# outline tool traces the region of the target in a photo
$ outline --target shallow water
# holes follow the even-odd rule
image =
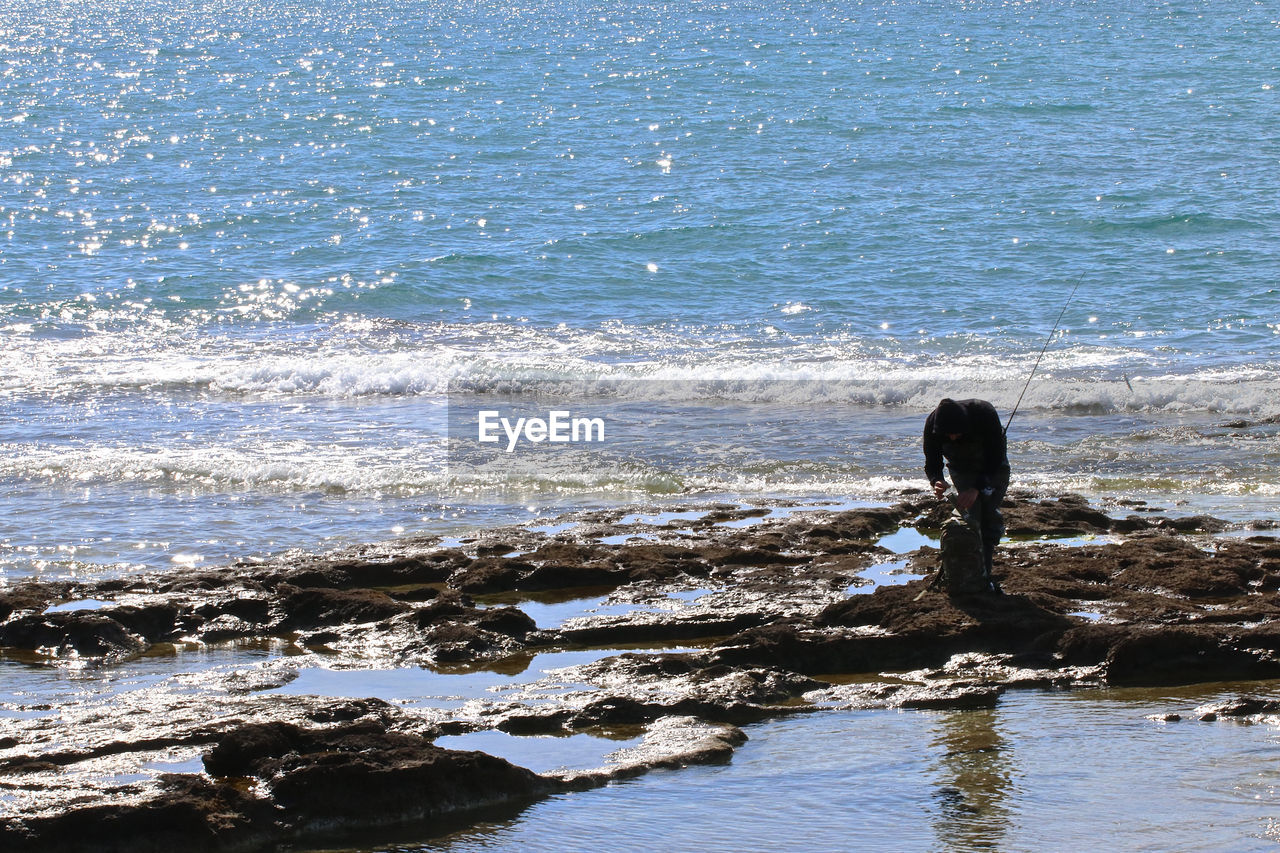
[[[922,547],[928,546],[937,547],[938,538],[927,535],[911,527],[904,527],[893,533],[881,537],[876,544],[889,550],[896,554],[907,554]]]
[[[893,560],[874,564],[861,572],[859,577],[869,582],[852,584],[847,589],[847,593],[853,595],[871,594],[880,587],[903,585],[913,580],[920,578],[920,574],[909,571],[909,561],[903,560]]]
[[[473,699],[499,698],[502,694],[543,678],[557,669],[588,663],[622,653],[618,648],[592,650],[552,652],[509,658],[486,667],[463,670],[434,670],[423,667],[384,669],[333,669],[322,666],[301,667],[298,676],[274,691],[278,694],[357,698],[375,697],[403,705],[426,705],[431,707],[456,708]],[[588,684],[558,683],[547,687],[544,692],[575,689],[592,689]]]
[[[1280,841],[1280,729],[1269,724],[1154,722],[1144,716],[1178,710],[1187,716],[1196,705],[1231,694],[1242,685],[1215,685],[1183,690],[1095,690],[1063,693],[1036,691],[1007,693],[993,710],[943,712],[891,711],[825,712],[747,726],[750,738],[728,764],[659,772],[597,790],[558,796],[529,807],[516,818],[469,829],[432,842],[365,849],[422,851],[654,849],[656,845],[711,852],[787,848],[821,851],[860,849],[910,851],[1096,849],[1102,836],[1109,850],[1270,850]],[[1243,685],[1269,695],[1280,695],[1280,683]],[[502,755],[520,762],[519,738]]]
[[[32,659],[22,659],[10,655],[0,656],[0,717],[57,716],[60,707],[70,704],[98,701],[127,692],[145,689],[189,675],[254,667],[284,657],[290,653],[289,645],[282,640],[213,646],[176,646],[161,644],[142,656],[114,666],[102,667],[90,664],[82,666],[50,666]],[[191,682],[190,689],[200,689],[199,679]]]

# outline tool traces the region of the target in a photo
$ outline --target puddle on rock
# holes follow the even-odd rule
[[[44,611],[45,613],[64,612],[86,611],[95,610],[114,604],[115,602],[97,599],[86,599],[66,602],[50,606]]]
[[[198,681],[224,671],[254,667],[285,656],[287,645],[281,641],[245,643],[216,646],[161,644],[142,656],[110,667],[50,665],[51,660],[21,657],[10,653],[0,653],[0,718],[19,719],[58,715],[61,708],[156,686],[167,681]]]
[[[676,521],[691,521],[700,518],[706,514],[706,510],[693,510],[689,511],[675,511],[644,513],[636,513],[625,516],[616,523],[622,526],[638,524],[663,527],[667,526]]]
[[[877,541],[877,545],[887,549],[896,554],[906,554],[926,546],[937,546],[937,539],[929,537],[912,527],[903,527],[894,533],[888,534],[882,537]]]
[[[517,736],[494,730],[469,733],[464,735],[440,737],[434,741],[435,745],[456,750],[478,750],[501,758],[539,773],[558,771],[587,770],[606,766],[609,755],[619,750],[640,745],[644,736],[616,739],[584,733],[565,736]]]
[[[597,541],[604,545],[623,545],[633,541],[640,542],[645,542],[656,541],[660,538],[660,534],[656,533],[640,532],[634,532],[603,537],[599,537]]]
[[[567,522],[563,523],[551,524],[527,527],[528,531],[550,537],[574,528],[578,526],[578,522]]]
[[[700,599],[721,590],[707,588],[665,591],[663,596],[633,601],[620,601],[612,598],[613,589],[606,589],[597,594],[564,599],[557,597],[525,599],[510,594],[487,596],[477,604],[483,607],[516,606],[532,619],[540,630],[548,630],[562,627],[571,619],[599,616],[624,616],[631,613],[650,612],[667,612],[697,605]]]
[[[846,590],[846,594],[851,595],[869,594],[881,587],[903,585],[924,576],[908,571],[909,562],[904,560],[874,564],[863,571],[860,576],[872,582],[867,584],[852,584]]]
[[[199,774],[204,772],[203,755],[203,750],[196,750],[185,755],[175,754],[156,759],[142,766],[144,772],[158,775],[168,773],[182,773]]]
[[[1065,615],[1087,619],[1086,620],[1095,622],[1099,621],[1103,618],[1103,614],[1097,611],[1087,610],[1078,610],[1069,612]]]
[[[474,700],[501,698],[500,694],[518,690],[533,682],[551,677],[546,685],[539,685],[538,692],[549,696],[566,692],[597,689],[591,685],[578,682],[554,682],[554,671],[591,663],[638,649],[613,648],[550,652],[533,655],[520,655],[487,665],[485,669],[438,670],[419,667],[388,669],[331,669],[319,666],[300,669],[296,678],[270,692],[283,695],[311,695],[335,698],[377,698],[403,706],[423,706],[442,709],[457,709]],[[656,652],[680,652],[688,649],[652,649]]]
[[[1030,538],[1011,538],[1002,544],[1006,547],[1023,547],[1033,545],[1051,545],[1063,547],[1079,547],[1093,545],[1117,544],[1123,541],[1123,537],[1109,534],[1084,534],[1073,536],[1042,536]]]

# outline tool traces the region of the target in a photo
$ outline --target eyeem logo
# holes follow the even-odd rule
[[[513,452],[521,438],[533,443],[604,442],[604,420],[600,418],[573,417],[568,410],[551,410],[546,419],[539,417],[518,417],[514,423],[496,410],[481,410],[478,414],[478,440],[482,443],[496,443],[500,442],[499,428],[507,439],[506,453]]]

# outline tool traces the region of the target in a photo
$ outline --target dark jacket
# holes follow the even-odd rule
[[[957,471],[967,479],[976,479],[977,488],[981,489],[1007,482],[1008,461],[1006,440],[999,414],[991,404],[983,400],[970,399],[957,402],[967,416],[968,428],[958,441],[951,442],[946,435],[935,433],[936,410],[926,418],[923,439],[926,475],[930,483],[943,480],[943,459],[954,476]]]

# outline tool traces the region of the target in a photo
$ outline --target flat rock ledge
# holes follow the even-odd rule
[[[334,553],[89,583],[22,583],[0,591],[0,653],[33,665],[108,671],[138,657],[186,649],[275,644],[289,653],[266,664],[171,677],[151,686],[54,708],[8,703],[0,720],[0,849],[7,851],[231,851],[331,845],[341,838],[427,837],[494,814],[511,814],[552,793],[595,786],[657,768],[728,760],[746,737],[740,726],[774,717],[849,708],[960,709],[990,707],[1008,690],[1089,685],[1167,685],[1280,676],[1280,541],[1259,528],[1220,535],[1228,525],[1207,517],[1169,518],[1134,501],[1098,508],[1077,497],[1014,496],[1004,506],[1011,536],[996,558],[1003,594],[952,598],[927,587],[938,553],[927,540],[903,555],[879,543],[900,529],[936,530],[942,514],[932,497],[914,493],[893,506],[861,509],[715,506],[665,507],[662,525],[613,511],[577,515],[549,528],[501,528],[459,540],[419,539]],[[514,688],[437,707],[403,707],[375,699],[337,699],[275,692],[309,667],[521,671],[538,653],[621,648]],[[480,752],[445,749],[434,742],[442,736],[496,730],[515,735],[636,732],[641,743],[609,754],[600,767],[540,774]],[[1258,720],[1280,713],[1270,700],[1244,698],[1196,711],[1200,720]],[[538,624],[530,602],[570,602],[566,616]]]

